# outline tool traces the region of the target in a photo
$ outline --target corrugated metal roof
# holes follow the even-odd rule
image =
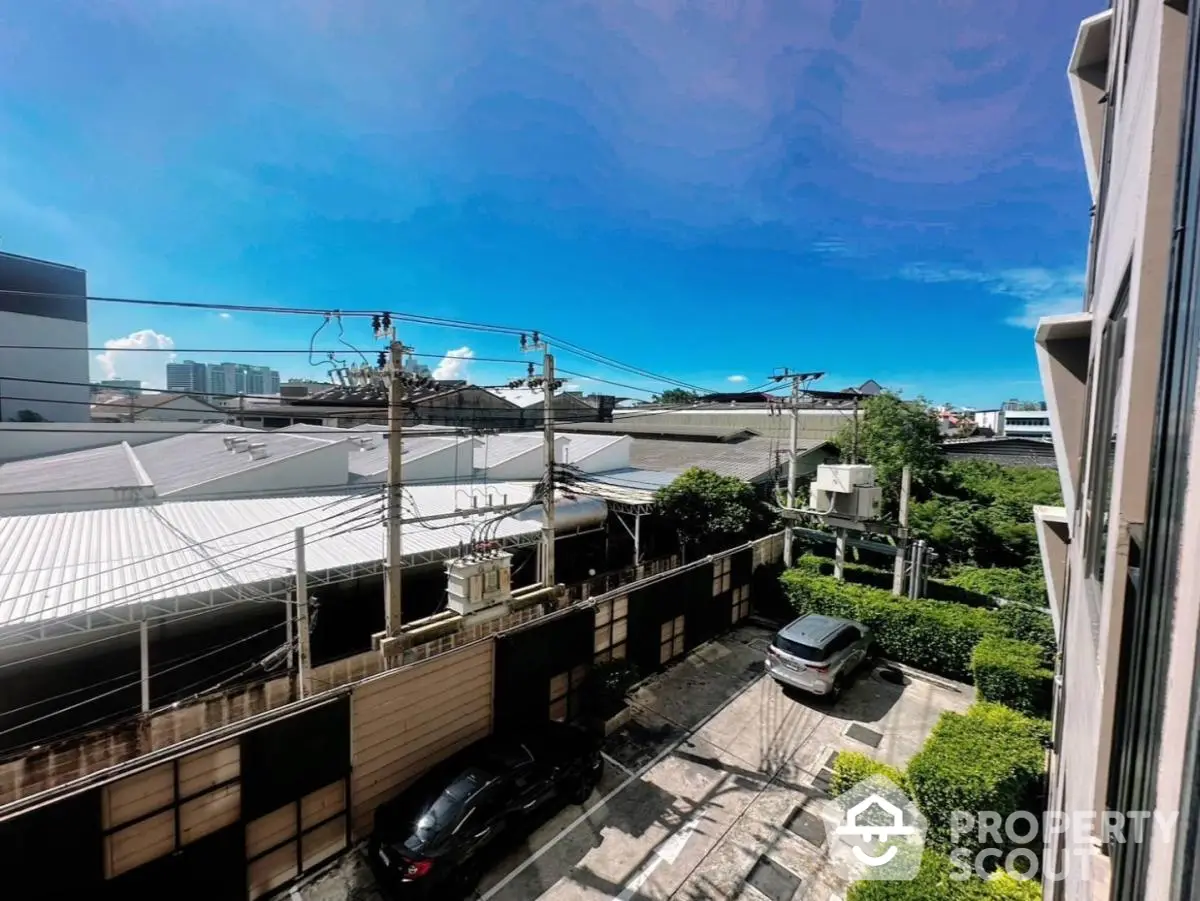
[[[573,465],[583,463],[590,457],[608,448],[630,440],[626,435],[600,435],[563,432],[558,434],[567,439],[569,443],[567,447],[564,462]]]
[[[294,574],[293,529],[306,527],[307,567],[312,573],[381,561],[386,553],[381,491],[350,495],[169,502],[152,506],[0,517],[0,627],[49,621],[142,603],[217,592]],[[419,518],[451,514],[433,522],[406,522],[402,528],[405,556],[447,551],[474,539],[478,525],[499,516],[486,505],[517,504],[533,500],[533,483],[505,483],[482,486],[410,486],[404,494]],[[502,516],[487,533],[501,539],[538,531],[541,517],[534,508],[525,514]],[[603,520],[603,505],[594,508],[563,498],[563,521]],[[472,498],[479,498],[479,511],[471,513]]]
[[[701,467],[726,476],[733,476],[752,482],[765,478],[774,470],[776,451],[782,455],[786,448],[778,439],[758,437],[731,444],[690,441],[662,440],[637,437],[633,441],[630,457],[632,465],[641,469],[669,472],[681,472],[693,467]],[[802,453],[820,447],[825,442],[811,440],[799,442]]]
[[[27,494],[41,492],[112,489],[145,487],[150,483],[134,458],[128,444],[122,443],[45,457],[16,461],[0,464],[0,494]]]
[[[478,439],[474,452],[474,468],[482,470],[501,464],[518,456],[543,446],[544,440],[542,433],[533,431],[493,434],[485,434]]]
[[[364,477],[386,472],[388,464],[388,443],[385,435],[381,435],[369,445],[351,446],[349,461],[349,469],[355,476]],[[402,463],[419,459],[426,456],[472,440],[468,438],[458,438],[451,436],[434,436],[406,435],[402,433],[401,443],[402,453]],[[453,472],[447,478],[453,480]]]
[[[491,393],[523,409],[529,408],[543,402],[544,398],[543,390],[522,387],[510,388],[488,388],[490,394]]]
[[[156,494],[160,497],[226,476],[269,465],[275,461],[330,446],[331,442],[321,438],[290,434],[280,431],[264,431],[221,424],[184,435],[164,439],[137,447],[135,453],[142,466],[155,485]],[[248,453],[231,451],[223,440],[233,433],[244,433],[249,441],[266,445],[267,457],[254,460]]]

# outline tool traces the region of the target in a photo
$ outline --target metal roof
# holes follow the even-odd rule
[[[655,439],[638,437],[633,439],[630,457],[632,466],[642,469],[669,472],[682,472],[693,467],[701,467],[725,476],[732,476],[754,482],[770,476],[776,465],[776,453],[783,455],[787,446],[776,438],[757,437],[731,444]],[[802,440],[797,443],[803,454],[827,444],[820,440]]]
[[[388,443],[386,435],[373,436],[368,433],[367,440],[371,443],[351,446],[348,464],[350,473],[360,478],[386,472],[388,465]],[[461,438],[453,436],[435,436],[407,435],[402,433],[401,444],[401,452],[402,464],[472,441],[472,438]],[[362,439],[364,435],[360,433],[352,437]],[[446,479],[453,480],[452,473]]]
[[[54,492],[148,487],[152,484],[128,444],[124,443],[82,450],[45,457],[14,461],[0,464],[0,495],[28,494],[40,492]]]
[[[624,435],[597,435],[566,432],[556,433],[567,439],[568,443],[563,462],[572,465],[578,465],[585,462],[591,457],[606,449],[622,443],[631,443],[632,439]]]
[[[666,421],[659,417],[648,417],[648,421],[629,417],[619,417],[613,422],[585,422],[571,423],[570,430],[574,432],[639,436],[657,436],[665,438],[676,437],[680,438],[707,439],[711,441],[734,441],[759,436],[758,432],[750,429],[721,425],[698,425],[674,423]]]
[[[207,606],[237,600],[264,599],[246,587],[294,576],[293,529],[306,527],[307,568],[316,585],[322,572],[377,571],[386,551],[381,491],[354,494],[203,501],[180,501],[144,506],[0,517],[0,630],[24,625],[37,628],[15,630],[25,637],[38,637],[47,625],[73,619],[69,631],[100,627],[134,620],[148,604],[147,615],[160,616],[180,611],[179,599],[210,595]],[[449,553],[478,537],[481,524],[492,521],[486,537],[499,541],[535,536],[542,525],[538,508],[503,515],[487,507],[530,502],[534,483],[499,483],[488,486],[409,486],[404,493],[419,518],[440,517],[432,522],[406,522],[402,527],[405,560],[411,564]],[[600,501],[560,498],[559,529],[602,522],[607,512]]]
[[[142,466],[154,484],[159,497],[250,469],[268,466],[275,461],[328,447],[333,442],[319,438],[274,431],[263,431],[222,424],[183,435],[164,439],[137,447],[135,452]],[[244,433],[247,439],[266,446],[267,456],[255,460],[248,453],[231,451],[225,444],[225,437],[238,437],[232,433]]]

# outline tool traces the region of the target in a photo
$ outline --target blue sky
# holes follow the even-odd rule
[[[0,248],[84,266],[94,295],[345,309],[381,308],[543,329],[615,358],[716,390],[757,386],[778,366],[827,371],[830,389],[873,378],[910,396],[990,406],[1010,397],[1040,397],[1030,329],[1038,315],[1080,309],[1089,202],[1064,71],[1079,21],[1099,7],[1076,0],[924,0],[869,4],[856,0],[507,0],[499,2],[336,0],[249,3],[239,0],[0,1]],[[93,374],[161,381],[161,355],[121,351],[126,346],[300,350],[317,324],[303,317],[192,312],[92,303],[91,341],[114,349],[95,362]],[[414,326],[400,336],[431,362],[455,348],[475,357],[517,357],[512,338]],[[478,362],[446,367],[486,385],[519,376],[521,366]],[[288,377],[322,373],[300,354],[225,358],[274,363]],[[560,353],[559,366],[635,385],[651,382]],[[371,345],[365,324],[350,322],[345,330],[355,344]]]

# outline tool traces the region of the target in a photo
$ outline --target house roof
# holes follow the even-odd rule
[[[123,610],[127,621],[133,608],[211,592],[234,593],[238,587],[294,577],[294,528],[306,527],[307,568],[311,575],[358,566],[378,566],[384,557],[385,543],[381,493],[370,494],[170,502],[157,505],[0,517],[0,628],[39,624],[87,615],[78,628],[99,628],[112,622],[105,614]],[[412,486],[405,491],[422,517],[443,516],[434,522],[405,522],[401,528],[406,559],[452,551],[476,538],[480,524],[491,521],[488,535],[500,540],[536,534],[542,523],[536,510],[499,517],[485,505],[504,497],[510,505],[533,499],[533,483],[500,483],[478,487],[460,485]],[[585,521],[604,518],[603,503],[560,499],[565,516]],[[479,510],[468,510],[472,493],[484,500]]]
[[[54,456],[14,461],[0,464],[0,495],[30,494],[40,492],[51,492],[149,487],[152,483],[128,444],[124,443],[59,454]]]
[[[759,432],[749,429],[720,425],[695,425],[669,422],[657,417],[642,419],[631,417],[618,417],[612,422],[591,422],[571,423],[570,428],[572,432],[688,439],[704,441],[737,441],[757,436]]]
[[[776,438],[756,437],[729,444],[671,440],[635,437],[632,444],[630,459],[633,466],[644,470],[679,473],[693,467],[701,467],[726,476],[733,476],[752,483],[765,478],[775,471],[778,456],[782,461],[786,446]],[[800,440],[798,445],[802,453],[808,453],[828,443],[817,440]]]
[[[159,497],[250,469],[265,467],[278,460],[316,451],[336,443],[319,438],[276,431],[263,431],[224,424],[219,424],[197,431],[138,446],[135,453],[146,473],[152,481]],[[241,432],[252,442],[265,444],[267,456],[256,460],[247,453],[232,451],[225,443],[225,437],[234,437]]]

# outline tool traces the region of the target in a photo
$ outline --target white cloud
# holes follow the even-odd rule
[[[437,379],[452,380],[465,378],[469,362],[474,356],[474,352],[468,345],[455,349],[449,350],[433,370],[433,377]]]
[[[95,367],[101,379],[138,379],[147,387],[165,388],[165,366],[176,359],[176,354],[168,352],[157,353],[146,350],[152,348],[167,351],[175,347],[173,339],[152,329],[141,329],[121,338],[106,340],[104,344],[106,351],[95,356]]]
[[[737,374],[728,377],[728,381],[734,383],[744,383],[747,381],[747,377],[745,375]]]
[[[1005,319],[1006,323],[1015,327],[1034,328],[1042,317],[1082,311],[1086,276],[1082,270],[1062,269],[1051,269],[1036,267],[1002,270],[993,273],[983,272],[957,267],[920,263],[905,267],[900,274],[908,280],[932,284],[965,283],[980,285],[993,294],[1019,301],[1022,306]]]
[[[232,318],[232,314],[228,312],[219,312],[218,317],[224,320],[228,320]]]

